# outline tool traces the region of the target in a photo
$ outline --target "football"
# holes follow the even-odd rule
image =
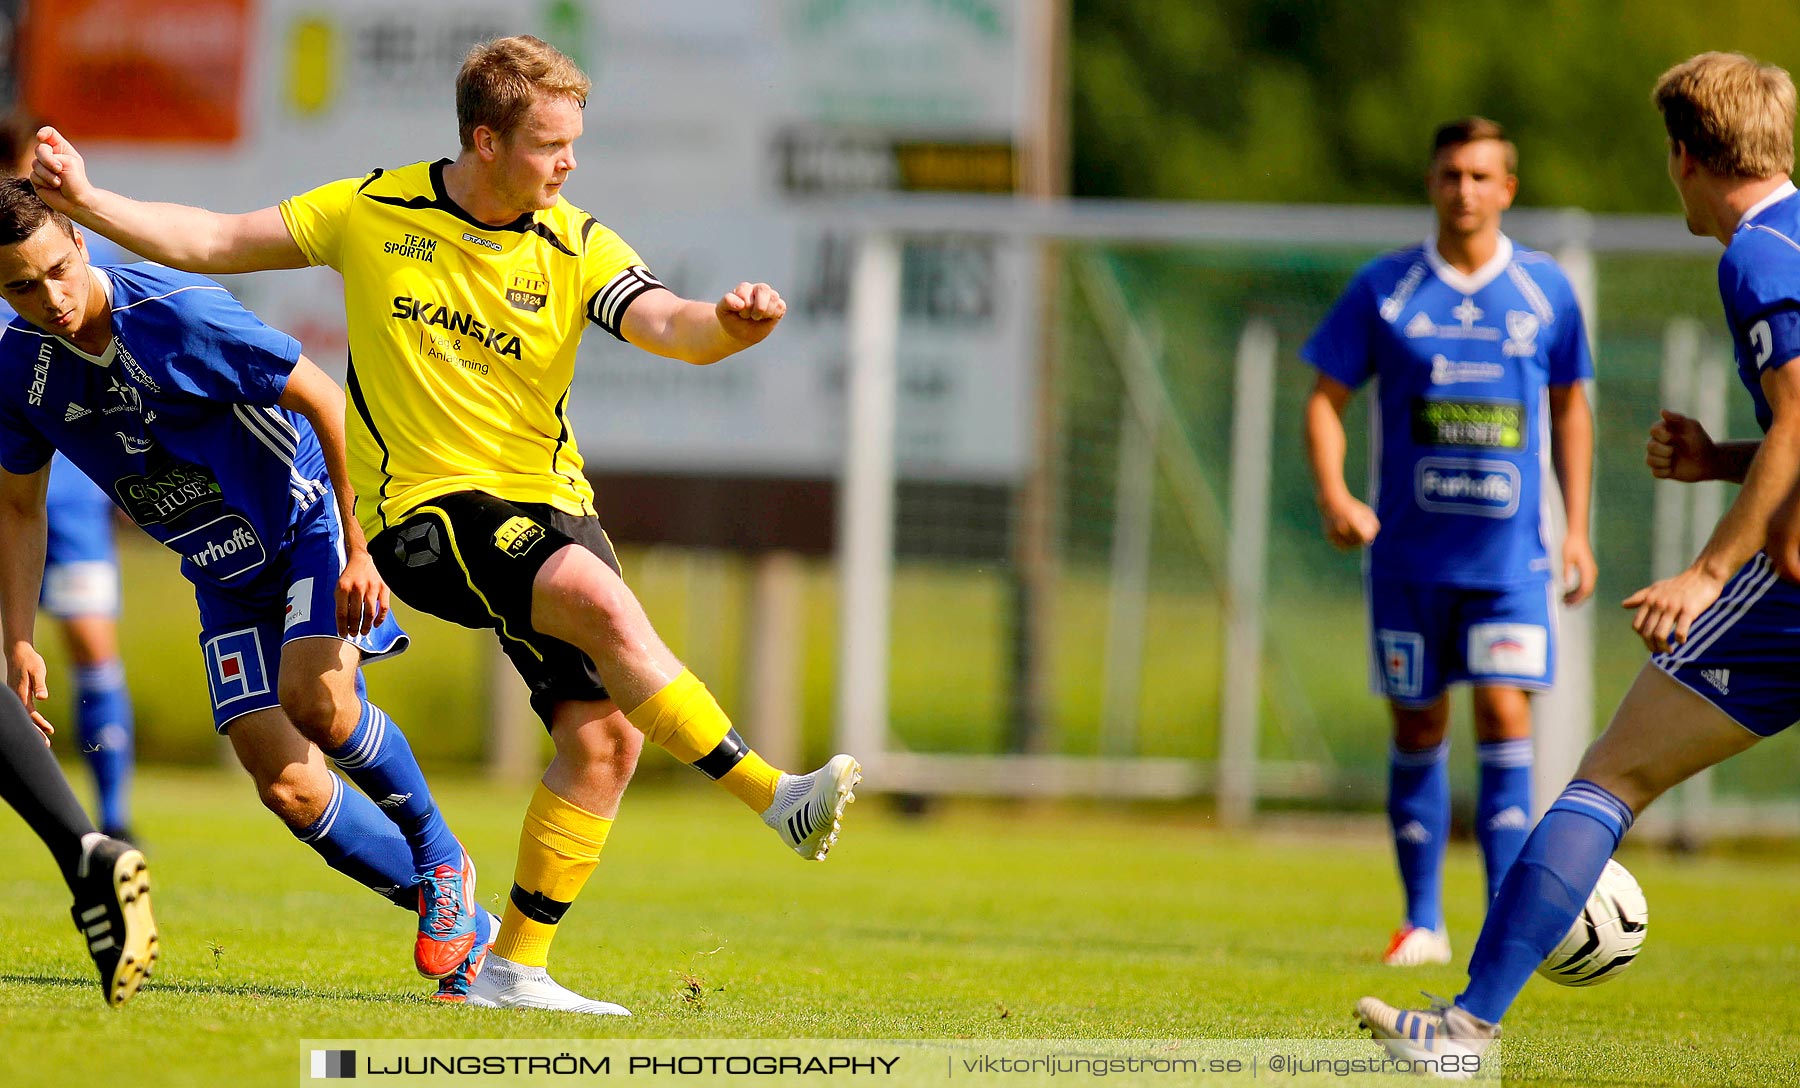
[[[1609,860],[1584,908],[1561,941],[1536,970],[1542,976],[1564,986],[1590,986],[1613,979],[1623,972],[1636,957],[1646,938],[1648,916],[1647,901],[1635,878],[1617,861]]]

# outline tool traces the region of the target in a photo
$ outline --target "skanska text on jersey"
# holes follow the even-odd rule
[[[441,328],[451,333],[475,339],[490,352],[517,360],[522,358],[520,336],[507,330],[489,326],[473,316],[440,304],[400,295],[393,298],[392,317]]]

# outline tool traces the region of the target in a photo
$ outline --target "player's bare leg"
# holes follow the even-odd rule
[[[1606,728],[1586,752],[1574,777],[1595,783],[1622,800],[1636,814],[1669,789],[1693,775],[1753,746],[1761,739],[1713,705],[1654,665],[1646,662]]]
[[[571,543],[546,561],[534,580],[532,627],[581,648],[594,662],[607,689],[646,738],[709,776],[763,817],[791,849],[812,860],[822,860],[836,840],[844,807],[854,798],[854,788],[861,776],[860,765],[848,755],[839,755],[811,774],[796,777],[774,769],[745,744],[713,697],[662,642],[634,594],[614,570],[588,549]]]

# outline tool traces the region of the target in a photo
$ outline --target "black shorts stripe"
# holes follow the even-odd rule
[[[511,891],[511,902],[524,916],[533,921],[548,925],[558,925],[572,903],[554,900],[538,892],[527,892],[515,883]]]
[[[716,780],[722,777],[736,766],[749,752],[749,748],[735,729],[731,729],[713,750],[694,762],[692,766],[710,778]]]

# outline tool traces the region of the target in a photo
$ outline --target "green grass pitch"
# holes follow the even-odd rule
[[[734,801],[699,782],[630,795],[598,873],[564,924],[551,963],[561,982],[634,1009],[631,1021],[433,1006],[410,966],[410,919],[327,869],[257,806],[247,780],[233,773],[153,771],[142,778],[139,798],[165,947],[156,979],[126,1008],[106,1009],[67,918],[65,892],[40,846],[11,812],[0,813],[0,1030],[9,1084],[109,1086],[128,1056],[144,1085],[294,1084],[301,1038],[427,1037],[1290,1038],[1355,1036],[1349,1008],[1363,992],[1404,1000],[1422,990],[1455,993],[1459,969],[1387,970],[1374,963],[1398,909],[1388,847],[1375,820],[1273,826],[1243,838],[1215,831],[1194,811],[950,805],[921,819],[901,817],[875,797],[851,807],[841,846],[823,866],[800,862]],[[1795,1084],[1800,1061],[1800,862],[1791,855],[1681,858],[1627,852],[1653,912],[1646,953],[1623,979],[1592,990],[1565,990],[1534,980],[1507,1024],[1508,1084]],[[481,866],[481,896],[494,906],[506,888],[527,789],[440,776],[439,797]],[[1454,846],[1447,893],[1453,939],[1465,958],[1479,921],[1479,876],[1472,845]]]

